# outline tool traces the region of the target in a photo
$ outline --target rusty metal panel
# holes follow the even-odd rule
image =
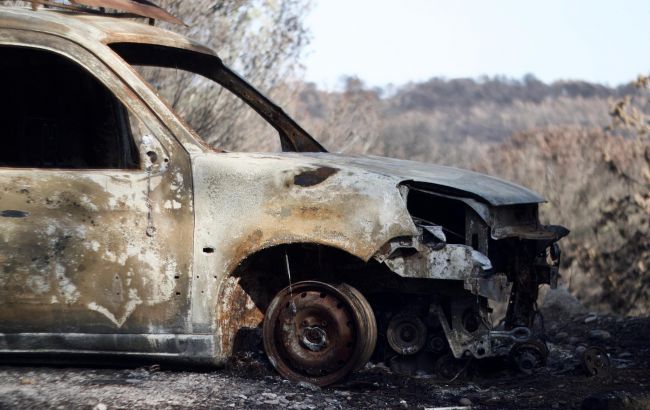
[[[242,317],[252,324],[257,324],[262,316],[253,303],[237,285],[236,279],[227,277],[244,258],[264,248],[287,243],[317,243],[341,249],[364,260],[368,260],[384,243],[395,236],[411,236],[417,233],[397,187],[397,179],[363,172],[347,167],[325,172],[321,162],[287,154],[261,154],[225,153],[193,156],[196,222],[195,245],[195,268],[199,278],[193,283],[193,291],[198,297],[192,299],[192,316],[194,329],[214,329],[217,337],[217,356],[227,357],[234,330],[231,326],[240,326],[239,322],[229,320],[229,316],[241,311],[247,311]],[[207,247],[214,249],[212,253],[200,252]]]
[[[59,11],[42,9],[35,12],[28,8],[14,7],[0,7],[0,28],[20,29],[53,34],[78,42],[93,52],[98,51],[106,43],[124,41],[156,44],[182,48],[206,54],[215,54],[212,50],[198,42],[168,30],[134,21],[123,19],[119,19],[98,15],[75,13],[64,13]]]
[[[393,258],[386,259],[384,263],[393,271],[404,277],[453,280],[464,280],[475,276],[477,269],[477,264],[473,257],[473,251],[471,247],[463,245],[446,244],[442,249],[432,249],[426,246],[418,246],[419,249],[417,253],[405,256],[401,255]]]
[[[1,276],[0,299],[3,306],[0,321],[5,329],[16,331],[53,331],[71,329],[102,333],[184,331],[186,326],[182,313],[188,295],[189,273],[186,269],[188,263],[169,236],[172,232],[183,229],[172,215],[171,201],[181,204],[163,176],[155,177],[151,182],[155,187],[147,199],[148,178],[145,172],[16,170],[2,169],[0,173],[0,185],[7,188],[0,199],[0,208],[19,210],[27,216],[20,218],[3,218],[0,248],[3,272]],[[148,236],[148,200],[153,200],[158,211],[153,215],[158,235]]]
[[[206,365],[214,364],[212,356],[212,337],[208,335],[182,334],[138,334],[128,333],[107,335],[99,333],[73,333],[57,332],[45,333],[0,333],[0,354],[27,354],[37,352],[50,352],[84,354],[99,354],[103,356],[114,356],[127,354],[130,359],[138,361],[143,359],[152,360],[169,360],[170,356],[178,356],[187,361]]]
[[[188,155],[131,90],[102,63],[82,48],[60,38],[12,30],[0,30],[0,44],[27,46],[56,50],[82,65],[112,91],[145,125],[149,133],[135,140],[140,147],[142,164],[148,160],[145,152],[155,150],[160,160],[160,164],[139,170],[94,170],[0,169],[0,209],[4,210],[0,235],[1,289],[0,325],[3,332],[44,331],[74,331],[104,333],[181,333],[190,331],[189,306],[193,253],[193,211],[191,169]]]

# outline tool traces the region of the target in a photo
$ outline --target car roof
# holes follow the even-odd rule
[[[0,28],[21,29],[47,33],[71,39],[87,45],[90,40],[105,44],[118,43],[131,43],[150,44],[180,48],[206,54],[215,55],[214,51],[200,43],[174,32],[158,27],[127,19],[72,11],[41,8],[35,11],[28,7],[0,6]]]

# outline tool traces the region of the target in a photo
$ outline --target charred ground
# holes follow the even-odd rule
[[[647,343],[650,333],[650,318],[628,318],[612,315],[598,315],[586,312],[564,295],[549,301],[544,311],[546,332],[550,353],[548,366],[528,376],[514,370],[507,361],[471,362],[460,367],[465,370],[452,382],[434,374],[397,375],[381,364],[369,365],[346,382],[324,389],[305,384],[293,384],[276,375],[255,342],[251,351],[243,353],[224,370],[178,369],[140,364],[120,367],[1,366],[0,371],[0,408],[90,408],[101,409],[124,408],[224,408],[431,408],[449,406],[470,406],[481,409],[552,408],[648,408],[650,383],[650,348]],[[612,367],[610,374],[599,377],[587,377],[581,368],[580,353],[585,346],[603,347],[609,355]]]

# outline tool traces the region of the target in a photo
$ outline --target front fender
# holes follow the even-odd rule
[[[344,167],[331,167],[325,162],[317,159],[266,154],[225,153],[221,154],[203,154],[193,158],[193,173],[195,197],[195,272],[193,276],[192,319],[194,331],[218,331],[214,313],[221,284],[244,259],[262,249],[285,243],[315,243],[341,249],[363,260],[368,260],[386,243],[394,237],[416,235],[417,231],[397,186],[399,181],[395,178]]]

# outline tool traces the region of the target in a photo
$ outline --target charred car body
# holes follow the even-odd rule
[[[0,159],[0,349],[4,356],[79,354],[123,355],[221,365],[245,346],[250,334],[260,333],[271,364],[285,377],[326,386],[373,360],[399,360],[425,354],[435,358],[489,357],[510,354],[526,369],[543,363],[546,354],[534,331],[538,285],[557,283],[560,252],[556,242],[569,232],[564,228],[539,224],[538,205],[543,199],[525,188],[481,174],[446,167],[375,157],[332,155],[270,101],[226,67],[212,51],[180,35],[138,22],[79,12],[0,7],[0,76],[2,83],[2,151]],[[201,75],[222,85],[246,102],[278,131],[283,153],[270,154],[222,152],[209,149],[140,76],[132,66],[174,67]],[[498,328],[490,322],[491,301],[508,303],[505,319]]]

